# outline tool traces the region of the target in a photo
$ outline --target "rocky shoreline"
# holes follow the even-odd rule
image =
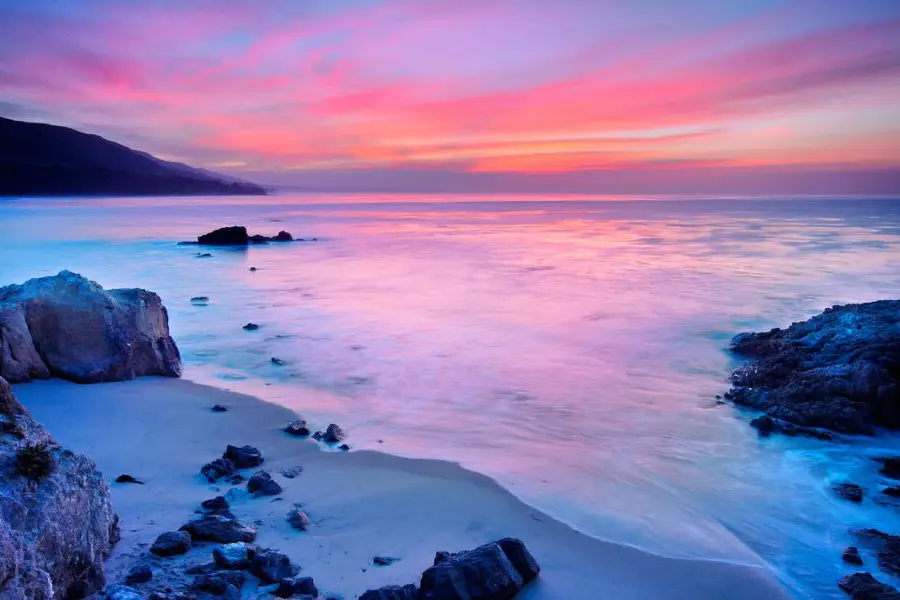
[[[793,323],[790,327],[761,333],[742,333],[732,339],[730,351],[749,361],[731,374],[732,387],[724,398],[739,406],[761,411],[750,423],[763,438],[775,434],[810,437],[832,443],[841,443],[848,435],[874,436],[880,431],[900,430],[900,300],[884,300],[870,303],[835,306],[805,321]],[[900,575],[900,537],[873,529],[852,532],[874,556],[878,565],[886,574]],[[866,571],[845,577],[837,584],[855,600],[900,600],[900,593],[894,587],[880,582]],[[880,473],[885,483],[879,492],[884,504],[895,506],[890,500],[898,496],[896,480],[900,479],[900,457],[882,457]],[[841,498],[859,504],[868,491],[854,482],[838,482],[832,491]],[[845,563],[860,566],[865,563],[858,548],[852,545],[845,550],[842,557]]]

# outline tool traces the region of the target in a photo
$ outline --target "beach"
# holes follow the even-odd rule
[[[113,505],[121,519],[122,539],[107,562],[109,583],[121,582],[129,569],[150,556],[147,549],[160,533],[174,530],[192,518],[201,501],[225,493],[235,514],[243,523],[257,523],[257,543],[284,552],[316,582],[324,597],[331,593],[349,599],[382,585],[416,583],[438,550],[458,551],[506,536],[522,538],[543,569],[539,578],[518,596],[527,600],[619,598],[628,599],[664,598],[669,600],[791,598],[766,565],[671,559],[585,536],[516,499],[491,479],[448,462],[400,458],[375,451],[323,451],[315,441],[291,437],[280,430],[296,416],[292,411],[251,397],[179,380],[148,377],[129,382],[81,385],[55,380],[14,386],[18,398],[61,444],[94,459],[111,486]],[[285,489],[278,500],[250,497],[243,486],[211,485],[198,474],[201,465],[221,455],[228,443],[258,446],[266,460],[263,465]],[[293,531],[284,518],[293,503],[301,503],[312,523],[308,532]],[[199,544],[187,556],[193,563],[209,562],[213,544]],[[372,560],[377,554],[401,559],[390,566],[373,566]],[[115,484],[115,477],[128,473],[146,484]],[[157,582],[165,579],[168,559],[149,559],[158,565]],[[300,465],[304,471],[292,480],[279,473]],[[212,412],[215,403],[228,407],[227,412]]]

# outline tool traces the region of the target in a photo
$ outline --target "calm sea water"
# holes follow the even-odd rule
[[[841,598],[834,582],[849,570],[839,559],[854,526],[900,530],[899,513],[871,500],[880,486],[870,456],[900,447],[900,439],[888,435],[841,445],[809,440],[759,439],[747,424],[752,415],[716,403],[733,361],[722,349],[734,333],[789,324],[835,304],[900,296],[900,201],[830,199],[722,200],[284,195],[265,198],[28,199],[0,201],[0,285],[71,269],[110,287],[145,287],[159,292],[169,308],[173,333],[184,355],[186,378],[252,394],[289,407],[320,426],[336,421],[349,432],[351,445],[404,455],[448,459],[492,476],[527,501],[590,534],[669,556],[769,563],[800,597]],[[212,258],[196,258],[197,247],[175,245],[218,226],[244,223],[255,233],[275,234],[280,228],[317,242],[211,250]],[[846,477],[864,484],[871,493],[860,507],[834,498],[828,486]],[[191,306],[190,297],[210,296],[207,306]],[[262,325],[257,332],[241,330],[249,320]]]

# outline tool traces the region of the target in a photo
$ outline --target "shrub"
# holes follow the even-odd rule
[[[16,469],[18,473],[34,481],[39,481],[52,473],[56,467],[54,458],[46,443],[35,444],[28,443],[18,449],[16,457]]]

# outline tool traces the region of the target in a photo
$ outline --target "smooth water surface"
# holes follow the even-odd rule
[[[0,285],[71,269],[110,287],[146,287],[163,295],[190,379],[249,393],[292,408],[319,427],[335,421],[348,430],[353,447],[453,460],[494,477],[522,498],[590,534],[671,556],[769,563],[801,598],[842,598],[834,582],[849,570],[840,560],[841,549],[853,542],[849,527],[874,526],[897,532],[900,512],[873,502],[880,485],[871,456],[900,448],[892,435],[840,444],[778,438],[760,440],[747,424],[752,415],[716,403],[733,362],[723,349],[735,332],[770,328],[808,317],[833,304],[900,297],[900,201],[886,200],[810,199],[637,200],[633,199],[282,195],[264,198],[31,199],[0,201]],[[252,233],[276,234],[282,228],[311,242],[211,250],[212,258],[197,258],[198,247],[175,245],[218,226],[246,224]],[[861,507],[837,499],[828,488],[846,477],[863,484],[870,492]],[[207,306],[191,305],[190,297],[210,296]],[[250,320],[262,326],[255,332],[241,329]]]

